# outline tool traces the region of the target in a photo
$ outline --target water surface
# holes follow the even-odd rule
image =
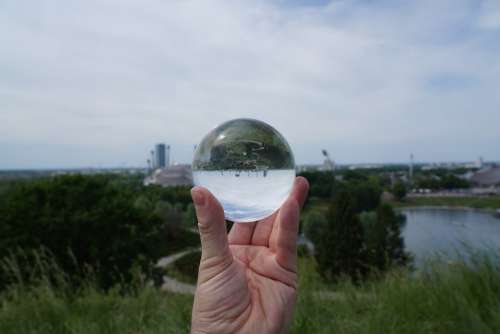
[[[406,248],[415,255],[415,261],[417,266],[421,265],[423,261],[432,257],[437,253],[441,254],[444,259],[451,260],[468,253],[468,249],[488,251],[500,250],[500,219],[496,218],[491,213],[469,210],[429,208],[417,208],[413,209],[404,209],[401,211],[407,218],[406,225],[403,231]]]

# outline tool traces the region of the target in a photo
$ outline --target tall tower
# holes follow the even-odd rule
[[[156,169],[156,163],[155,154],[154,150],[152,150],[150,151],[151,159],[151,168],[152,170]]]
[[[480,169],[483,168],[484,164],[484,160],[482,156],[481,155],[478,159],[477,163],[477,167]]]
[[[155,145],[155,158],[156,158],[155,162],[156,168],[165,168],[166,166],[166,145],[162,143],[159,143]]]
[[[410,155],[409,173],[409,180],[411,184],[413,182],[414,166],[414,156],[412,152]]]
[[[166,167],[170,166],[170,145],[168,145],[166,146],[165,157],[165,165]]]
[[[324,165],[328,171],[334,173],[335,169],[335,164],[334,162],[330,157],[328,152],[325,148],[324,150],[323,148],[322,153],[325,158]]]

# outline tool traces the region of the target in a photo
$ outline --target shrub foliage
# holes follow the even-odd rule
[[[41,248],[51,252],[62,269],[72,277],[79,277],[86,266],[94,268],[99,282],[103,287],[108,287],[117,282],[130,279],[132,269],[136,266],[141,267],[145,272],[149,272],[154,261],[167,252],[169,245],[185,235],[174,226],[181,226],[183,217],[182,205],[185,201],[187,190],[176,189],[166,190],[155,188],[148,189],[117,182],[116,178],[111,176],[86,176],[77,175],[43,179],[20,183],[4,194],[0,206],[0,258],[22,250],[26,255]],[[175,209],[165,201],[171,199],[180,200],[181,206]],[[142,197],[145,202],[151,203],[151,207],[138,205]],[[5,286],[7,278],[3,274],[0,278],[0,284]],[[25,256],[24,263],[25,267],[30,265],[30,257]]]

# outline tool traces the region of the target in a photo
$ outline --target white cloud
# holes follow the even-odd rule
[[[150,146],[159,140],[172,143],[174,160],[189,161],[192,148],[210,128],[230,118],[253,117],[270,122],[286,136],[295,149],[298,162],[320,161],[320,148],[328,148],[339,162],[404,160],[411,150],[423,160],[450,160],[473,159],[480,154],[499,160],[497,149],[500,99],[495,91],[500,83],[500,60],[491,40],[500,38],[494,31],[474,28],[485,16],[484,6],[474,12],[471,0],[420,1],[405,5],[386,2],[335,1],[326,6],[302,7],[264,1],[117,1],[32,1],[31,6],[12,0],[4,3],[0,14],[0,134],[0,168],[42,166],[116,165],[125,162],[131,165],[144,163]]]

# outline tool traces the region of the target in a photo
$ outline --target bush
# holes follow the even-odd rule
[[[360,213],[364,211],[370,211],[376,209],[380,203],[381,193],[382,195],[382,189],[377,178],[367,178],[365,181],[353,179],[348,182],[338,182],[333,192],[334,196],[338,195],[340,193],[349,193],[352,198],[352,205],[355,212]]]
[[[314,244],[318,244],[320,241],[322,233],[324,232],[327,225],[327,221],[325,216],[321,213],[315,211],[308,214],[304,221],[303,230],[306,237]]]
[[[381,272],[385,271],[395,266],[403,266],[411,263],[411,256],[405,251],[404,242],[401,232],[405,222],[405,216],[395,212],[391,206],[387,204],[381,204],[376,212],[364,213],[360,215],[363,227],[363,236],[365,247],[364,247],[366,266],[370,269],[375,269]]]
[[[332,172],[303,172],[299,174],[304,177],[309,181],[310,185],[309,195],[312,197],[326,198],[330,198],[332,194],[332,189],[333,191],[335,181]]]
[[[402,182],[399,182],[395,183],[391,190],[391,192],[398,201],[402,201],[406,195],[407,193],[406,187]]]
[[[355,281],[366,278],[372,271],[381,272],[386,271],[395,266],[404,266],[411,263],[412,258],[405,250],[402,232],[406,217],[395,212],[389,204],[380,204],[375,211],[364,212],[357,214],[355,210],[356,204],[356,198],[349,192],[338,193],[333,200],[326,216],[318,212],[312,212],[307,216],[304,226],[304,232],[306,236],[315,246],[315,254],[318,264],[318,268],[323,276],[329,279],[337,279],[342,276],[347,276]]]
[[[51,179],[42,179],[18,184],[6,193],[0,207],[0,259],[20,248],[28,253],[44,248],[54,255],[55,259],[62,269],[72,277],[80,277],[86,265],[95,268],[98,282],[105,288],[119,281],[131,279],[131,269],[138,264],[147,272],[151,264],[159,257],[158,240],[166,238],[166,230],[164,222],[153,212],[134,206],[137,194],[132,189],[116,183],[113,177],[103,176],[64,176]],[[6,284],[6,277],[0,273],[0,287]],[[31,261],[29,257],[23,260],[28,267]]]

